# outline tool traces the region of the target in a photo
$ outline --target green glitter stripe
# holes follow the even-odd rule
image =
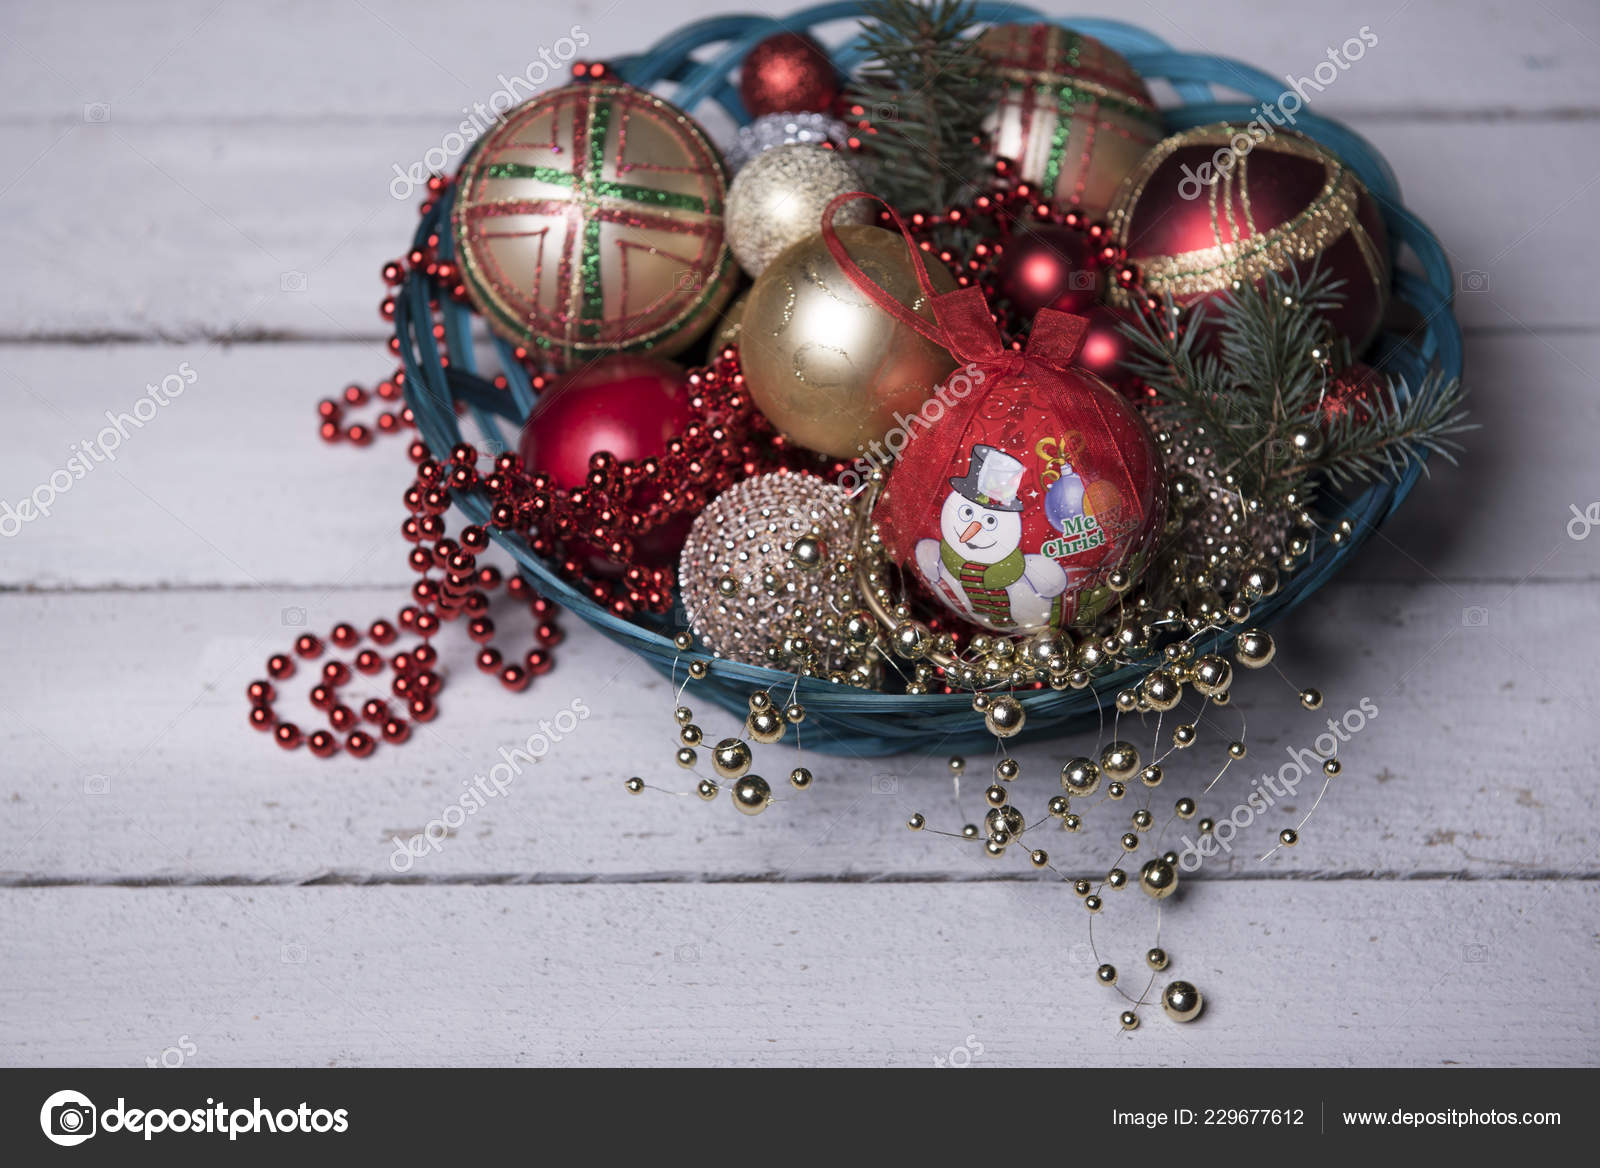
[[[584,206],[584,229],[578,261],[581,271],[582,306],[579,318],[579,333],[590,340],[597,336],[604,318],[604,293],[600,274],[601,222],[591,215],[591,199],[601,194],[603,168],[611,115],[610,104],[590,102],[590,114],[588,155],[582,199]]]
[[[1073,89],[1065,87],[1058,92],[1056,104],[1057,120],[1053,130],[1052,140],[1042,184],[1042,190],[1046,198],[1053,198],[1064,160],[1064,156],[1072,130],[1072,120],[1076,103]]]
[[[510,162],[493,163],[486,168],[486,177],[494,179],[532,179],[556,185],[571,186],[575,184],[575,178],[571,173],[549,167]]]
[[[597,196],[617,198],[637,203],[650,203],[667,208],[704,213],[717,213],[720,209],[697,196],[655,189],[631,184],[607,181],[600,181],[595,183],[592,189]]]

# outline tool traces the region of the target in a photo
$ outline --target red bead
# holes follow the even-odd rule
[[[295,724],[288,722],[279,723],[274,732],[275,741],[284,749],[297,749],[302,743],[302,737],[301,732]]]
[[[516,665],[505,666],[501,672],[500,677],[503,684],[507,689],[517,692],[525,690],[531,682],[531,677],[524,668]]]
[[[564,639],[564,632],[556,625],[549,622],[543,622],[537,627],[536,634],[539,641],[546,647],[552,647],[561,643]]]
[[[368,631],[369,637],[378,645],[385,646],[393,642],[398,634],[394,626],[385,620],[378,620],[371,625]]]
[[[373,438],[373,433],[370,428],[363,424],[358,423],[348,427],[347,436],[352,443],[359,446],[365,446],[370,444]]]
[[[355,668],[364,675],[372,675],[381,671],[384,667],[384,660],[381,654],[371,649],[363,649],[355,656]]]
[[[303,634],[296,638],[294,645],[294,650],[299,657],[307,659],[313,659],[320,656],[325,649],[320,639],[310,634]]]
[[[385,741],[394,744],[404,743],[410,737],[410,727],[408,723],[400,719],[391,718],[385,721],[382,727],[382,735]]]
[[[339,661],[331,661],[324,666],[323,673],[324,680],[329,684],[335,686],[342,686],[351,680],[352,674],[349,666]]]
[[[283,680],[294,675],[296,666],[292,658],[282,654],[277,654],[268,659],[267,668],[270,676],[277,680]]]
[[[376,740],[364,731],[356,730],[349,734],[345,743],[346,747],[353,756],[359,758],[366,758],[372,754],[376,746]]]
[[[314,708],[326,710],[333,706],[338,701],[335,693],[328,685],[318,685],[310,691],[310,702]]]
[[[438,630],[440,623],[439,618],[431,613],[419,613],[414,621],[416,632],[425,637],[430,636]]]
[[[362,707],[362,715],[368,722],[381,723],[390,717],[388,705],[380,699],[374,698],[366,701]]]
[[[328,758],[337,752],[339,747],[338,741],[333,734],[324,730],[317,730],[310,735],[308,742],[309,749],[316,756],[320,758]]]
[[[437,715],[437,707],[432,701],[424,697],[413,699],[410,703],[410,710],[414,720],[420,722],[431,722]]]
[[[436,663],[438,658],[438,651],[430,644],[424,643],[416,646],[411,652],[411,658],[419,666],[426,668],[430,667]]]
[[[360,641],[360,633],[353,625],[347,622],[342,622],[334,626],[331,632],[331,639],[336,646],[346,649],[354,647]]]
[[[351,729],[357,722],[356,714],[350,707],[343,705],[335,705],[329,712],[330,725],[336,730],[341,732]]]
[[[414,680],[417,687],[424,695],[435,695],[442,688],[443,682],[441,677],[435,672],[424,670],[416,674]]]
[[[256,729],[262,731],[270,730],[274,727],[276,720],[274,713],[269,707],[262,705],[252,706],[249,716],[250,724]]]
[[[502,664],[502,655],[498,649],[490,647],[482,650],[477,654],[476,661],[479,668],[485,672],[498,672]]]
[[[468,633],[470,638],[479,643],[486,643],[494,637],[495,627],[493,621],[486,617],[475,617],[468,623]]]
[[[276,690],[270,681],[262,680],[255,680],[250,683],[247,690],[247,694],[251,702],[258,705],[269,703],[276,698]]]
[[[526,666],[531,675],[540,676],[548,672],[553,665],[553,660],[545,651],[538,649],[533,649],[528,652],[525,658]]]

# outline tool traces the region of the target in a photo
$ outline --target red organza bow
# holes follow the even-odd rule
[[[820,232],[837,265],[872,302],[921,335],[948,350],[958,361],[976,366],[992,377],[1008,376],[1021,372],[1027,363],[1037,362],[1063,373],[1072,365],[1089,324],[1084,318],[1049,308],[1038,311],[1025,350],[1019,351],[1005,345],[981,289],[973,285],[948,293],[938,293],[931,282],[920,251],[899,215],[884,200],[868,192],[856,191],[835,195],[823,212]],[[935,320],[932,324],[907,308],[877,284],[851,259],[832,221],[839,207],[862,197],[880,202],[908,245],[919,286],[929,300]]]

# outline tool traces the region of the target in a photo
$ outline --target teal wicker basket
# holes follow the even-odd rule
[[[509,377],[509,394],[479,374],[471,339],[472,314],[465,306],[446,301],[440,310],[452,360],[446,369],[433,335],[427,278],[413,271],[397,298],[395,322],[407,379],[406,394],[425,442],[440,459],[464,439],[457,412],[469,415],[488,440],[514,450],[517,431],[537,400],[535,391],[505,343],[497,340],[497,369]],[[1386,160],[1359,135],[1330,119],[1302,113],[1295,127],[1326,145],[1355,169],[1381,207],[1395,254],[1393,300],[1411,307],[1420,323],[1407,337],[1382,336],[1371,362],[1417,388],[1430,366],[1455,379],[1462,373],[1461,335],[1452,310],[1453,276],[1444,252],[1431,232],[1402,206],[1398,184]],[[753,15],[719,15],[682,28],[642,54],[610,62],[624,81],[654,90],[693,114],[718,105],[739,125],[749,121],[733,84],[739,63],[756,43],[779,29],[804,30],[860,18],[861,5],[845,1],[803,9],[780,21]],[[876,693],[801,678],[797,698],[807,707],[806,747],[859,756],[972,749],[991,743],[962,695],[914,696]],[[1255,103],[1277,99],[1283,83],[1243,63],[1214,56],[1176,52],[1154,35],[1129,25],[1105,20],[1051,17],[1007,3],[980,3],[979,18],[999,22],[1050,20],[1099,39],[1123,55],[1144,78],[1169,82],[1179,102],[1162,110],[1168,132],[1219,121],[1248,121]],[[1347,498],[1325,497],[1321,514],[1330,525],[1348,519],[1356,534],[1341,544],[1319,543],[1306,565],[1254,613],[1253,623],[1268,624],[1305,600],[1339,570],[1412,489],[1423,468],[1413,463],[1401,478]],[[683,680],[685,663],[671,641],[671,621],[623,620],[590,601],[515,536],[494,533],[535,587],[662,672]],[[1027,710],[1026,737],[1049,737],[1096,725],[1101,704],[1139,673],[1131,665],[1083,690],[1041,690],[1020,696]],[[788,693],[796,679],[768,669],[716,658],[705,679],[694,683],[694,705],[710,700],[743,716],[749,691],[763,686]],[[445,197],[420,222],[417,246],[437,235],[441,259],[450,259],[449,197]],[[468,521],[487,525],[489,505],[483,494],[469,491],[454,500]],[[852,36],[830,52],[841,71],[849,72],[863,60],[861,40]],[[1247,101],[1218,101],[1217,88],[1243,94]],[[1209,645],[1225,646],[1231,634],[1216,633]]]

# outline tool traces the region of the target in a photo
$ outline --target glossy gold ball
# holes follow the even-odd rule
[[[1287,847],[1291,847],[1297,844],[1299,839],[1299,835],[1296,829],[1290,828],[1285,828],[1280,831],[1278,838],[1281,845]]]
[[[894,426],[896,413],[910,416],[957,365],[949,353],[875,305],[835,263],[819,233],[792,244],[772,260],[757,279],[743,317],[740,354],[745,379],[757,406],[781,431],[798,444],[840,458],[853,458]],[[919,288],[906,244],[898,234],[873,226],[845,225],[838,232],[848,254],[876,285],[914,312],[931,321],[931,309]],[[935,257],[924,256],[934,287],[941,293],[955,290],[955,279]]]
[[[1177,869],[1160,858],[1147,861],[1141,869],[1139,878],[1140,888],[1148,895],[1157,900],[1164,899],[1176,889],[1178,881]]]
[[[1160,712],[1170,711],[1182,700],[1183,689],[1182,685],[1171,671],[1166,669],[1156,669],[1146,675],[1141,685],[1141,693],[1151,709]]]
[[[1014,758],[1003,758],[997,762],[995,769],[996,778],[1005,782],[1013,781],[1020,775],[1020,764]]]
[[[948,761],[948,768],[952,774],[958,775],[964,772],[966,764],[965,759],[960,756],[951,756]]]
[[[911,816],[907,823],[908,828],[913,831],[920,831],[924,828],[926,823],[925,818],[922,814],[916,813]]]
[[[1091,913],[1099,913],[1103,907],[1103,903],[1102,898],[1097,895],[1090,895],[1084,898],[1084,907]]]
[[[1147,953],[1145,958],[1149,968],[1158,972],[1166,969],[1169,963],[1168,955],[1164,949],[1157,947],[1152,947]]]
[[[803,706],[798,703],[791,703],[784,708],[784,719],[791,724],[800,724],[805,720],[806,712]]]
[[[710,802],[716,798],[720,790],[717,783],[708,779],[701,779],[696,786],[696,793],[700,799]]]
[[[1126,793],[1126,787],[1124,783],[1120,781],[1112,781],[1107,788],[1107,795],[1110,800],[1119,800],[1125,797]]]
[[[1275,644],[1272,637],[1267,632],[1257,629],[1247,629],[1240,634],[1234,646],[1235,659],[1246,668],[1257,669],[1267,666],[1272,660],[1275,654]]]
[[[773,702],[770,693],[765,690],[755,690],[748,696],[748,707],[750,711],[755,712],[766,710],[772,708]]]
[[[1139,838],[1136,833],[1129,832],[1123,834],[1120,838],[1120,844],[1124,851],[1133,851],[1137,849],[1139,845]]]
[[[1230,758],[1237,760],[1245,758],[1248,751],[1246,744],[1242,741],[1235,740],[1230,743],[1227,749]]]
[[[1011,805],[1003,805],[992,809],[986,813],[984,824],[986,830],[991,837],[1003,832],[1010,837],[1020,835],[1025,827],[1024,817]]]
[[[1201,818],[1197,825],[1198,830],[1203,834],[1210,834],[1214,829],[1215,825],[1214,820],[1208,817]]]
[[[726,779],[735,779],[744,775],[749,769],[752,763],[752,753],[748,744],[742,740],[733,738],[725,738],[717,743],[712,750],[711,760],[714,771],[720,777]]]
[[[1062,824],[1063,831],[1075,832],[1079,831],[1082,825],[1081,817],[1075,813],[1070,813],[1063,817]]]
[[[769,785],[761,776],[747,775],[733,784],[732,791],[733,802],[740,812],[747,815],[754,815],[764,811],[771,801],[771,790]]]
[[[1190,1022],[1199,1016],[1203,1009],[1204,1003],[1203,996],[1195,986],[1186,981],[1179,980],[1168,984],[1163,991],[1162,999],[1163,1009],[1169,1017],[1178,1022]]]
[[[694,768],[697,761],[697,754],[694,749],[687,747],[681,747],[676,751],[675,760],[680,767],[686,769]]]
[[[806,790],[812,785],[813,779],[812,771],[804,767],[797,767],[791,771],[789,778],[791,785],[797,790]]]
[[[1006,803],[1008,795],[1005,789],[997,785],[992,785],[986,789],[985,797],[991,807],[1000,807]]]
[[[1085,797],[1093,794],[1098,789],[1101,779],[1100,768],[1088,758],[1079,757],[1071,760],[1061,768],[1061,784],[1071,795]]]
[[[1174,728],[1172,738],[1174,747],[1178,749],[1186,749],[1193,745],[1197,739],[1197,729],[1193,723],[1182,723]]]
[[[1070,805],[1069,800],[1063,796],[1055,796],[1050,799],[1048,806],[1048,813],[1054,818],[1063,818],[1068,812]]]
[[[835,195],[863,188],[862,177],[845,155],[817,144],[797,143],[766,150],[742,166],[729,188],[724,216],[728,243],[740,265],[752,277],[759,276],[784,249],[819,232],[823,211]],[[841,206],[834,216],[834,224],[871,224],[877,204],[862,198]]]
[[[645,788],[645,784],[642,778],[636,777],[630,777],[626,782],[626,788],[630,793],[637,794],[641,793]]]
[[[679,733],[680,742],[687,746],[698,746],[702,742],[703,733],[697,725],[690,723],[681,727]]]
[[[1292,426],[1288,431],[1286,437],[1291,450],[1296,457],[1307,461],[1317,458],[1324,450],[1324,437],[1319,427],[1307,424]]]
[[[1194,663],[1193,683],[1197,691],[1204,696],[1213,697],[1227,689],[1231,682],[1232,674],[1231,666],[1225,658],[1216,654],[1205,654]]]
[[[1117,982],[1118,974],[1114,966],[1109,963],[1103,963],[1096,969],[1096,978],[1099,983],[1105,986],[1114,986]]]
[[[1041,849],[1035,849],[1030,854],[1030,861],[1034,867],[1042,868],[1048,866],[1049,862],[1048,853]]]
[[[1129,1010],[1125,1010],[1119,1016],[1119,1023],[1122,1028],[1127,1031],[1131,1031],[1137,1029],[1139,1025],[1139,1017],[1136,1012]]]
[[[890,645],[896,655],[907,660],[917,660],[927,656],[932,646],[933,637],[927,625],[920,621],[910,620],[898,623],[892,630],[889,637]]]
[[[686,631],[681,631],[674,635],[674,644],[677,649],[685,652],[691,649],[693,645],[693,639],[692,634]]]
[[[1315,688],[1307,688],[1300,692],[1299,699],[1302,706],[1308,710],[1319,710],[1323,704],[1323,694]]]
[[[1197,808],[1196,801],[1188,796],[1178,799],[1175,805],[1176,814],[1182,819],[1190,819],[1195,815]]]
[[[1018,733],[1023,727],[1026,715],[1022,704],[1015,698],[1008,696],[1001,696],[993,700],[985,714],[985,724],[990,733],[1000,738],[1009,738]]]
[[[1161,765],[1153,763],[1144,767],[1140,772],[1140,781],[1147,787],[1157,787],[1163,780],[1164,774]]]
[[[1140,769],[1140,755],[1136,747],[1124,741],[1114,741],[1102,751],[1100,759],[1100,768],[1110,778],[1121,781],[1131,779]]]
[[[687,671],[690,677],[696,680],[704,679],[708,672],[708,664],[703,660],[697,660],[690,661],[687,667]]]
[[[990,839],[985,842],[984,847],[985,854],[992,858],[999,858],[1005,853],[1005,843],[994,839]]]
[[[1321,768],[1326,777],[1330,778],[1337,777],[1342,771],[1342,763],[1336,758],[1329,758],[1324,761]]]
[[[1154,821],[1151,813],[1146,809],[1141,808],[1133,814],[1132,821],[1137,831],[1143,831],[1147,830],[1152,826]]]
[[[747,720],[746,727],[748,734],[758,743],[769,745],[779,742],[785,735],[787,724],[777,711],[770,708],[752,712]]]
[[[683,725],[692,722],[693,718],[693,712],[688,706],[678,706],[675,711],[675,719],[679,725]]]
[[[1112,889],[1120,889],[1126,885],[1128,877],[1124,869],[1118,868],[1113,868],[1107,873],[1106,882]]]

